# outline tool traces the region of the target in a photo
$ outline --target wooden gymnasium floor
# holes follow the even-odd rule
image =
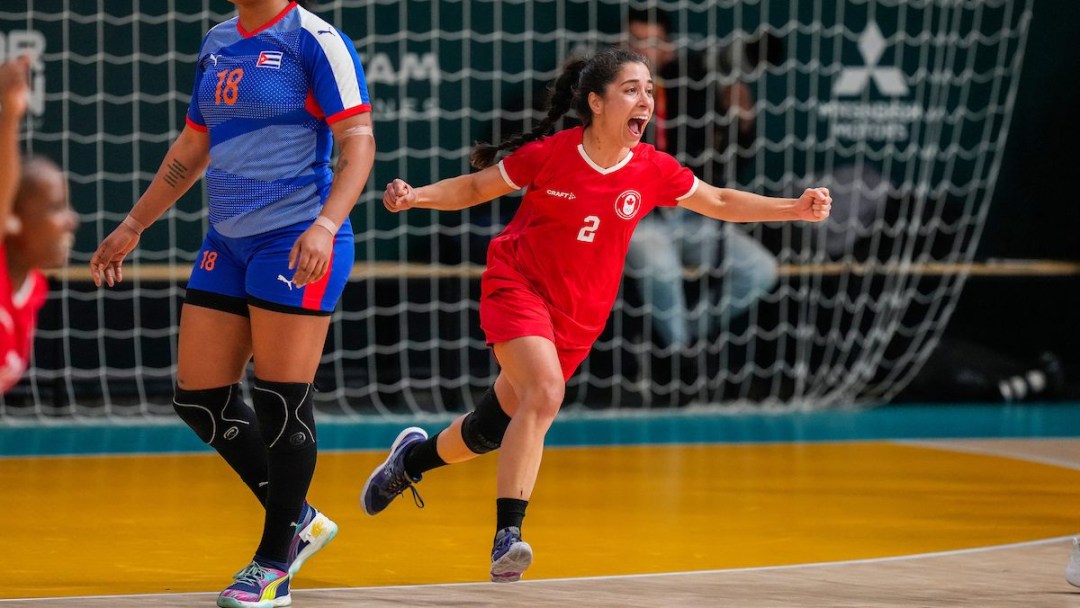
[[[1015,407],[892,407],[864,412],[734,415],[680,413],[659,417],[567,419],[555,427],[524,529],[537,557],[524,582],[499,586],[484,582],[493,523],[494,456],[434,472],[418,486],[428,506],[418,511],[407,494],[376,519],[364,516],[357,506],[357,491],[383,454],[399,425],[322,424],[322,452],[310,498],[342,527],[338,538],[297,576],[293,594],[295,607],[410,606],[604,606],[871,607],[962,606],[997,607],[1080,606],[1080,592],[1063,581],[1071,535],[1080,531],[1080,404]],[[184,427],[11,427],[0,427],[0,480],[6,522],[0,537],[0,607],[193,607],[214,605],[214,596],[251,556],[262,522],[258,506],[217,458],[190,441]]]

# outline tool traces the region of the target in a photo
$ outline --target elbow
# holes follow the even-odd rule
[[[355,159],[361,161],[360,164],[371,166],[373,164],[376,151],[376,143],[373,136],[347,138],[343,143],[341,152],[343,156],[347,156]]]
[[[730,199],[726,194],[726,189],[722,188],[716,188],[714,192],[710,193],[710,202],[707,215],[714,219],[728,221],[733,221],[731,217]]]
[[[481,192],[472,184],[463,194],[463,196],[454,198],[452,203],[455,210],[463,210],[478,204],[483,200]]]

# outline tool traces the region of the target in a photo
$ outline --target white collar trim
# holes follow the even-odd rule
[[[629,163],[633,156],[633,152],[631,151],[617,164],[609,168],[604,168],[595,163],[588,155],[585,150],[583,144],[579,144],[577,147],[578,152],[588,165],[600,174],[605,175],[612,173],[620,169]]]
[[[16,308],[21,308],[25,306],[33,290],[33,284],[35,283],[33,273],[28,273],[21,286],[12,295],[12,302]]]

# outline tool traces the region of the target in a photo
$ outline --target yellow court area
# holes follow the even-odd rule
[[[1056,537],[1076,532],[1074,509],[1062,506],[1080,504],[1080,470],[1011,458],[887,442],[575,448],[548,449],[525,523],[525,536],[537,554],[529,579],[705,570],[862,559],[971,548]],[[0,458],[0,477],[7,524],[0,538],[0,598],[220,591],[249,559],[258,541],[262,517],[257,503],[215,454]],[[384,452],[321,453],[311,501],[341,526],[339,537],[300,573],[294,589],[485,581],[494,522],[495,455],[430,472],[418,488],[428,506],[417,510],[408,492],[376,519],[358,509],[357,495],[370,470],[385,458]]]

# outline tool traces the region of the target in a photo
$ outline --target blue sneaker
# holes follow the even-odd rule
[[[305,503],[304,511],[300,522],[296,524],[296,530],[289,549],[289,575],[294,576],[301,568],[305,561],[327,545],[336,535],[338,531],[338,525],[310,505]]]
[[[490,573],[491,581],[496,583],[513,582],[520,580],[524,572],[532,563],[533,553],[530,545],[521,539],[521,530],[517,527],[508,527],[497,531],[491,557],[491,568]]]
[[[221,608],[273,608],[291,605],[290,586],[290,575],[286,572],[262,565],[254,560],[234,576],[234,583],[220,593],[217,599],[217,606]]]
[[[391,447],[389,456],[380,466],[375,469],[363,487],[361,494],[361,506],[368,515],[375,515],[384,510],[393,500],[407,489],[412,491],[414,502],[422,509],[424,504],[413,484],[418,483],[423,476],[412,478],[404,471],[404,457],[410,448],[428,439],[427,432],[418,427],[410,427],[403,430],[397,437]]]

